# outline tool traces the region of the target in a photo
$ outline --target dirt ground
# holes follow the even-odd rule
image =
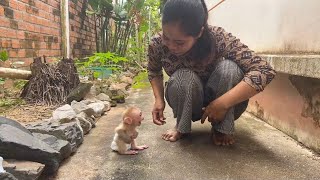
[[[25,105],[18,105],[13,107],[7,108],[1,108],[0,106],[0,116],[3,116],[10,119],[15,120],[22,124],[27,124],[33,122],[39,121],[50,118],[52,115],[53,110],[57,108],[56,106],[39,105],[27,104]]]
[[[2,116],[10,119],[15,120],[22,124],[27,124],[32,122],[39,121],[50,118],[52,115],[53,110],[57,108],[57,106],[50,106],[42,104],[29,104],[25,102],[20,98],[19,98],[21,91],[21,89],[14,86],[13,82],[5,82],[7,83],[1,86],[0,87],[0,116]]]

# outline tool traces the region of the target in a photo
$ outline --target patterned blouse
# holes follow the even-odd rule
[[[245,82],[254,88],[259,92],[263,90],[267,84],[269,84],[274,77],[276,73],[269,64],[258,56],[238,39],[230,33],[228,33],[221,27],[210,26],[209,29],[214,38],[214,44],[210,54],[206,59],[202,60],[192,59],[190,52],[186,53],[185,55],[177,56],[171,53],[167,47],[162,44],[161,33],[152,38],[148,51],[148,77],[150,81],[157,76],[163,76],[162,69],[170,76],[177,70],[181,68],[185,68],[192,69],[200,77],[203,82],[206,82],[215,68],[217,62],[226,59],[232,60],[241,68],[244,73],[243,81]]]

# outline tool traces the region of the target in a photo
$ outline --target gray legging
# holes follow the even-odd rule
[[[165,91],[165,97],[169,105],[173,109],[174,118],[177,118],[177,128],[180,133],[191,133],[191,122],[201,119],[202,113],[202,108],[208,105],[212,101],[219,97],[231,89],[242,80],[244,75],[241,69],[236,64],[236,63],[230,60],[223,60],[217,64],[216,68],[212,73],[206,84],[203,85],[197,74],[188,69],[179,69],[170,77],[166,84]],[[248,106],[248,100],[247,100],[229,109],[223,121],[211,125],[215,130],[226,134],[230,134],[234,133],[234,120],[238,119]]]

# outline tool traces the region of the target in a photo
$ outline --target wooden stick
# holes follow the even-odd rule
[[[226,0],[222,0],[214,6],[207,11],[210,12],[212,10],[225,1]]]
[[[0,67],[0,78],[4,78],[17,79],[23,79],[28,80],[31,76],[31,71],[15,69],[10,68],[6,68]]]

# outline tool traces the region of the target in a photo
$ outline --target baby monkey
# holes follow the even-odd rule
[[[133,155],[138,154],[138,150],[143,150],[148,148],[149,147],[145,145],[139,146],[137,146],[136,141],[137,135],[138,137],[138,132],[136,131],[136,127],[141,125],[141,121],[145,119],[144,118],[140,109],[136,107],[130,107],[124,111],[123,116],[122,122],[115,128],[115,135],[111,144],[111,149],[118,152],[120,154],[129,155]]]

